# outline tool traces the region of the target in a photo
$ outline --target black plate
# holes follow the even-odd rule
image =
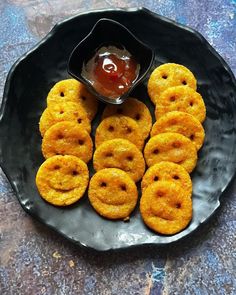
[[[65,21],[55,27],[35,48],[25,55],[12,67],[6,82],[0,118],[1,122],[0,131],[1,140],[0,149],[0,157],[1,165],[9,180],[23,208],[33,216],[73,241],[85,246],[100,250],[116,249],[143,244],[165,244],[176,241],[192,232],[202,223],[208,219],[220,204],[220,197],[235,173],[236,157],[235,153],[236,147],[236,82],[231,71],[223,60],[199,33],[160,16],[143,9],[136,9],[122,10],[114,10],[98,11],[82,14]],[[192,175],[193,183],[193,203],[194,215],[191,223],[184,231],[172,236],[164,236],[158,235],[146,228],[142,222],[137,208],[128,223],[120,221],[115,222],[106,220],[97,215],[90,206],[86,196],[78,203],[68,208],[59,208],[49,205],[40,198],[35,185],[35,176],[38,168],[43,161],[41,153],[41,140],[38,128],[39,117],[46,106],[46,95],[55,82],[66,77],[67,60],[73,48],[91,29],[97,20],[104,17],[113,19],[123,24],[141,40],[151,46],[155,51],[156,55],[155,66],[165,62],[173,62],[184,64],[196,75],[198,82],[198,90],[202,95],[205,101],[207,110],[207,118],[204,125],[206,133],[205,143],[199,154],[199,159],[197,167]],[[143,100],[153,113],[153,107],[148,99],[145,82],[135,89],[133,95]],[[99,113],[93,127],[93,135],[99,118]],[[102,105],[99,112],[101,114]]]

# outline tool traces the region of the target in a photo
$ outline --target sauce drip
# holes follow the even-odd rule
[[[140,65],[136,61],[126,49],[120,49],[114,46],[109,46],[107,47],[101,47],[95,54],[87,63],[83,65],[82,76],[90,82],[99,94],[114,99],[116,99],[129,90],[133,83],[138,77]]]

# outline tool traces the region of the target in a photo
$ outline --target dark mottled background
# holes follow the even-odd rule
[[[200,228],[192,237],[176,244],[161,248],[147,247],[115,253],[98,253],[85,250],[77,247],[26,215],[20,206],[4,174],[0,170],[0,295],[37,294],[84,294],[88,295],[97,294],[107,295],[114,294],[149,294],[154,295],[163,294],[195,294],[199,295],[210,294],[236,294],[236,283],[235,279],[236,261],[235,240],[236,216],[236,180],[232,185],[222,201],[222,205],[215,216],[205,225]],[[158,13],[190,26],[202,33],[206,38],[228,63],[235,74],[236,70],[236,0],[217,0],[213,1],[199,0],[160,0],[156,1],[92,0],[0,0],[0,97],[1,97],[7,73],[13,63],[47,33],[56,22],[80,12],[95,8],[129,7],[144,6]]]

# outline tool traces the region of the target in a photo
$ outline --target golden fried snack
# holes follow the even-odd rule
[[[126,219],[134,209],[136,205],[138,197],[138,192],[136,186],[134,182],[127,173],[119,169],[113,168],[109,168],[98,171],[91,179],[89,186],[88,194],[89,200],[93,208],[102,216],[111,219]]]
[[[97,148],[101,143],[102,143],[107,140],[109,140],[117,138],[123,138],[128,140],[133,143],[141,150],[142,150],[144,143],[144,139],[141,133],[138,125],[134,120],[129,117],[121,115],[119,116],[111,116],[106,118],[101,122],[97,128],[95,136],[95,144]]]
[[[74,79],[65,79],[67,80],[62,80],[57,83],[53,86],[48,94],[47,99],[47,103],[49,107],[53,104],[58,104],[58,103],[71,101],[77,103],[78,103],[83,107],[86,112],[88,116],[89,120],[92,120],[96,114],[98,106],[98,104],[97,100],[86,88],[83,84],[78,81]]]
[[[159,118],[155,123],[152,128],[151,132],[151,136],[154,136],[161,133],[170,132],[179,133],[189,138],[195,145],[198,151],[200,149],[203,143],[205,135],[204,129],[200,122],[193,116],[187,113],[183,112],[176,111],[172,111],[167,113]]]
[[[45,158],[51,157],[55,155],[73,155],[83,160],[86,164],[92,157],[93,147],[93,143],[91,138],[87,131],[80,127],[77,122],[69,121],[63,121],[55,124],[48,129],[44,135],[42,142],[42,152]]]
[[[134,144],[129,141],[125,139],[119,139],[114,139],[103,142],[96,150],[93,157],[93,166],[96,171],[106,168],[118,168],[126,172],[135,182],[139,181],[142,177],[145,171],[145,162],[142,153]]]
[[[186,192],[189,197],[191,197],[192,193],[192,182],[190,177],[187,171],[180,165],[170,162],[164,161],[156,164],[152,166],[148,169],[143,177],[141,184],[142,191],[143,191],[150,185],[158,181],[172,181],[178,183]]]
[[[197,151],[195,145],[191,141],[191,140],[184,136],[180,134],[176,133],[172,133],[162,133],[150,138],[146,145],[144,149],[144,155],[146,162],[149,167],[153,165],[162,161],[168,161],[173,162],[182,166],[190,173],[196,165],[197,161]]]
[[[158,233],[168,235],[175,234],[179,232],[184,229],[188,225],[192,218],[192,201],[187,192],[178,184],[172,181],[160,181],[150,185],[143,193],[140,202],[140,209],[141,215],[145,224],[150,228]]]
[[[89,178],[89,174],[87,166],[83,161],[78,158],[74,156],[67,155],[65,156],[58,155],[47,159],[40,167],[37,173],[36,178],[36,184],[40,194],[46,201],[54,205],[59,206],[66,206],[71,204],[79,200],[83,195],[87,187]]]
[[[129,98],[121,105],[107,105],[105,109],[104,110],[102,117],[103,119],[110,116],[115,115],[122,115],[130,117],[136,121],[139,126],[141,133],[142,131],[143,137],[145,140],[148,136],[152,125],[152,118],[149,110],[145,104],[139,100],[134,98]]]
[[[170,87],[184,85],[182,86],[187,86],[195,90],[196,90],[197,84],[196,80],[192,72],[188,69],[185,66],[173,63],[167,63],[161,65],[154,70],[151,74],[148,83],[147,88],[148,86],[148,93],[153,103],[156,104],[157,100],[162,92],[169,88]]]
[[[82,107],[78,104],[73,102],[63,102],[65,103],[55,104],[51,105],[51,106],[46,108],[42,114],[39,125],[40,130],[42,137],[43,137],[46,131],[53,125],[59,122],[64,121],[72,121],[77,122],[78,125],[89,133],[91,130],[91,125],[86,113]]]
[[[185,86],[178,86],[176,87],[171,87],[166,90],[157,98],[156,103],[155,115],[157,120],[162,116],[168,112],[175,111],[180,111],[188,113],[192,115],[198,119],[201,123],[205,120],[206,114],[206,108],[203,100],[201,95],[197,92],[190,88]]]

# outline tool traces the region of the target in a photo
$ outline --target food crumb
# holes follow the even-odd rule
[[[55,251],[52,256],[57,259],[60,259],[61,257],[61,255],[57,252],[59,251]]]
[[[72,269],[75,265],[73,260],[72,260],[69,261],[69,265]]]
[[[123,221],[125,222],[129,222],[130,221],[130,217],[128,216],[124,218]]]

